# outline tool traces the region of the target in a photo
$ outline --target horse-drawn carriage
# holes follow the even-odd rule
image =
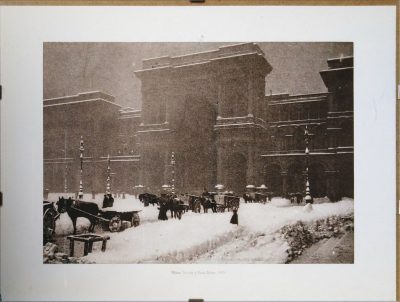
[[[200,196],[193,195],[189,194],[185,194],[185,197],[187,200],[188,207],[192,212],[199,213],[201,212],[201,203]]]
[[[56,208],[54,204],[54,202],[44,201],[43,202],[43,244],[45,244],[54,240],[55,229],[56,225],[56,221],[59,217],[60,215]]]
[[[62,197],[60,197],[57,203],[59,213],[67,212],[72,221],[74,230],[74,234],[76,234],[76,222],[78,217],[82,217],[87,218],[90,222],[89,232],[93,232],[95,225],[100,223],[103,227],[103,228],[112,232],[116,232],[122,230],[123,222],[124,221],[130,222],[131,226],[137,227],[140,223],[140,219],[139,214],[140,210],[126,209],[115,207],[104,208],[100,209],[96,203],[79,200],[74,200],[71,198],[66,199]]]
[[[234,208],[239,208],[240,200],[240,198],[231,193],[222,193],[220,194],[216,193],[212,193],[210,194],[214,194],[214,198],[217,204],[217,211],[220,212],[224,212],[226,208],[229,212],[230,211]]]
[[[269,194],[262,193],[256,192],[255,195],[255,202],[261,203],[265,203],[264,204],[270,200],[271,198]]]

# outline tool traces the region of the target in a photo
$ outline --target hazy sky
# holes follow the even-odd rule
[[[237,43],[44,43],[44,98],[57,97],[98,90],[116,96],[116,102],[122,105],[140,109],[141,104],[140,81],[135,76],[133,71],[141,68],[143,59],[161,56],[173,56],[208,50],[216,49],[220,46]],[[319,75],[319,71],[327,68],[326,58],[353,55],[353,48],[351,43],[256,43],[263,49],[266,58],[274,69],[266,78],[266,94],[286,92],[294,94],[325,92],[326,89]]]

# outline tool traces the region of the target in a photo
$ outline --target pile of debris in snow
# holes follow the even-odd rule
[[[286,251],[288,255],[286,263],[290,262],[303,253],[304,250],[313,244],[323,239],[327,239],[333,237],[340,237],[346,232],[354,230],[354,214],[343,216],[344,217],[336,216],[331,216],[325,219],[320,219],[307,224],[299,220],[296,224],[284,226],[280,231],[283,237],[287,242],[290,248]]]
[[[58,247],[55,243],[48,242],[43,247],[43,263],[53,264],[68,263],[81,264],[86,263],[90,263],[78,257],[70,257],[66,254],[64,253],[58,252]]]

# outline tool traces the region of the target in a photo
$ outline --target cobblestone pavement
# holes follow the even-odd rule
[[[312,246],[304,251],[304,253],[290,263],[299,264],[304,264],[315,263],[319,264],[340,263],[354,263],[354,232],[347,232],[346,234],[339,238],[330,237],[332,238],[322,240]]]

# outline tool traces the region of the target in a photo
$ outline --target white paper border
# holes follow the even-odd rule
[[[3,90],[1,110],[1,185],[5,199],[1,214],[1,292],[3,300],[185,300],[198,297],[209,300],[395,300],[395,7],[249,7],[1,7],[1,75]],[[186,42],[287,41],[354,42],[355,70],[355,265],[179,265],[179,270],[223,272],[215,275],[198,274],[181,276],[170,274],[175,265],[43,265],[41,240],[42,198],[42,104],[42,43],[52,41],[69,42],[178,41]]]

